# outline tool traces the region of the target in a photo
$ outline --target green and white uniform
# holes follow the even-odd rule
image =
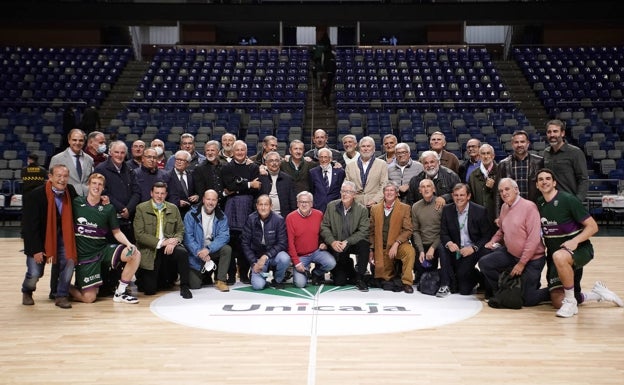
[[[76,197],[73,202],[73,210],[76,241],[78,253],[78,264],[76,268],[76,286],[81,289],[97,287],[102,284],[101,270],[103,264],[115,268],[121,263],[121,253],[125,246],[117,244],[110,244],[107,240],[107,236],[114,229],[119,228],[114,205],[99,205],[92,206],[86,201],[86,197]]]
[[[543,237],[547,250],[547,257],[548,269],[547,276],[549,289],[563,286],[562,285],[552,258],[553,253],[561,248],[561,244],[583,231],[584,227],[582,223],[590,216],[589,212],[575,196],[562,191],[557,191],[556,195],[550,202],[546,202],[543,196],[540,196],[537,201],[537,205],[539,210]],[[578,269],[590,262],[594,255],[593,247],[590,241],[586,240],[578,245],[577,249],[571,254],[574,262],[574,269]]]

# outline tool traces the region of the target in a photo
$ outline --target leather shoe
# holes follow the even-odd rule
[[[356,283],[356,289],[362,292],[368,292],[369,290],[368,285],[362,280],[358,280]]]
[[[180,287],[180,295],[185,299],[189,299],[193,298],[193,296],[188,286],[184,285]]]
[[[23,293],[22,298],[22,304],[27,306],[34,305],[35,302],[34,301],[32,297],[32,293]]]
[[[73,307],[69,301],[68,297],[64,296],[62,297],[57,297],[55,300],[55,305],[63,309],[69,309]]]
[[[413,286],[408,284],[404,284],[403,287],[404,292],[410,294],[412,294],[414,291]]]
[[[282,282],[276,282],[278,281],[274,279],[272,282],[271,286],[276,289],[280,290],[285,288],[285,284]]]
[[[325,279],[324,276],[318,276],[314,274],[312,274],[311,281],[311,285],[315,286],[319,286],[325,283]]]

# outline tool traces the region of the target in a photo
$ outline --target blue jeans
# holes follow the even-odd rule
[[[270,258],[264,265],[263,269],[261,273],[255,273],[252,268],[251,279],[251,285],[254,290],[261,290],[265,288],[266,284],[266,278],[262,274],[262,273],[266,274],[270,268],[275,268],[275,272],[274,281],[282,283],[284,279],[286,270],[290,265],[290,257],[286,252],[282,251],[277,254],[274,258]]]
[[[59,273],[58,280],[56,284],[56,297],[65,297],[69,296],[69,288],[74,269],[74,262],[65,258],[65,251],[62,239],[58,239],[58,252],[57,261]],[[27,271],[21,289],[22,293],[32,294],[36,289],[36,285],[39,279],[43,276],[46,262],[36,263],[34,257],[30,255],[26,258]]]
[[[315,267],[312,274],[318,277],[322,277],[326,273],[333,269],[336,264],[334,257],[329,252],[318,249],[312,253],[299,258],[305,269],[309,272],[310,264],[314,263]],[[296,287],[302,288],[306,286],[308,277],[305,273],[301,273],[294,269],[293,272],[293,281]]]

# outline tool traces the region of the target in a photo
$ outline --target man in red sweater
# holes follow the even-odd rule
[[[541,274],[545,264],[545,248],[541,239],[541,229],[540,216],[537,206],[533,202],[521,197],[517,183],[512,178],[502,178],[498,185],[498,189],[503,203],[500,214],[500,227],[491,239],[484,247],[493,251],[479,259],[479,267],[490,289],[492,295],[498,288],[498,277],[502,271],[511,268],[511,276],[522,275],[523,306],[534,306],[550,299],[548,289],[540,289],[540,282]]]
[[[288,239],[288,251],[294,266],[293,282],[295,286],[301,288],[305,287],[309,276],[313,285],[320,285],[324,283],[324,278],[325,274],[333,269],[337,263],[334,258],[327,250],[327,246],[320,241],[320,229],[323,216],[322,212],[313,208],[313,195],[306,191],[302,191],[297,196],[297,209],[289,214],[286,218],[286,224]],[[310,273],[310,263],[314,263],[315,269]]]

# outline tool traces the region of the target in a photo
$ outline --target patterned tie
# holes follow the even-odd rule
[[[76,159],[76,168],[79,182],[80,181],[82,181],[82,170],[80,158],[80,154],[77,154],[75,155]]]
[[[328,171],[326,168],[323,172],[323,176],[324,182],[327,188],[329,188],[329,183],[328,174],[327,176]]]
[[[188,188],[185,178],[184,180],[184,175],[185,174],[181,173],[179,175],[180,182],[183,190],[186,196],[188,196]]]

